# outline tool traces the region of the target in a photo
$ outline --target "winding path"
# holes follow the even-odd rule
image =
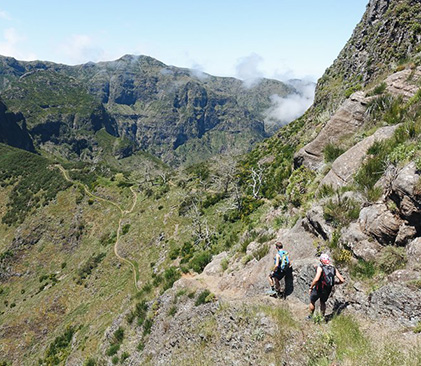
[[[132,268],[134,285],[137,290],[140,290],[137,283],[137,271],[136,267],[132,261],[121,256],[118,252],[118,246],[121,234],[122,224],[123,219],[126,214],[132,213],[137,202],[137,194],[133,188],[134,187],[129,187],[133,195],[133,204],[129,210],[124,210],[116,203],[110,200],[95,195],[89,191],[88,187],[84,184],[80,182],[72,180],[69,175],[67,171],[60,164],[55,165],[61,172],[66,180],[73,184],[77,185],[82,186],[87,195],[99,201],[101,201],[111,205],[117,208],[120,212],[120,216],[118,224],[117,235],[116,240],[114,246],[114,253],[117,258],[121,261],[126,263]]]

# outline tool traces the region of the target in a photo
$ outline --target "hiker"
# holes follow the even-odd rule
[[[275,243],[275,245],[277,251],[276,255],[274,259],[274,266],[271,272],[268,277],[271,288],[274,293],[279,297],[283,296],[284,298],[292,292],[292,266],[287,251],[283,250],[283,244],[279,241]],[[280,280],[285,278],[285,290],[283,295],[280,288]]]
[[[315,302],[320,298],[320,309],[323,317],[325,316],[326,306],[326,302],[330,294],[335,283],[335,277],[337,277],[339,281],[338,284],[346,282],[337,269],[332,265],[330,257],[326,254],[322,254],[320,257],[320,262],[317,267],[317,271],[315,277],[311,283],[309,291],[310,293],[310,303],[309,307],[310,313],[308,319],[312,318],[315,308]]]

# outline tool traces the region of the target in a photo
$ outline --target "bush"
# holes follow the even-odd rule
[[[209,302],[213,301],[213,300],[215,296],[208,290],[206,289],[200,293],[197,298],[195,302],[195,306],[199,306],[203,304],[209,303]]]
[[[91,358],[90,358],[86,360],[84,364],[84,366],[96,366],[97,363],[95,359]]]
[[[212,257],[211,253],[204,251],[194,255],[189,264],[189,267],[198,273],[201,273],[208,263],[211,261]]]
[[[114,343],[122,343],[124,338],[124,329],[121,327],[119,327],[114,333],[113,337],[114,339]]]
[[[376,267],[374,262],[372,261],[365,261],[360,259],[358,262],[350,267],[350,273],[353,278],[360,279],[369,279],[373,277],[375,275],[376,271]]]
[[[323,210],[325,220],[331,223],[335,227],[340,227],[349,225],[354,220],[358,219],[360,211],[360,204],[352,198],[346,197],[343,198],[338,194],[336,199],[331,199],[324,205]]]
[[[107,349],[106,354],[108,356],[113,356],[118,352],[120,348],[120,344],[113,344]]]
[[[338,147],[332,143],[328,143],[323,150],[324,158],[324,160],[328,163],[335,161],[337,158],[345,152],[344,149]]]
[[[383,250],[381,254],[379,263],[379,267],[384,273],[389,274],[397,270],[405,267],[407,260],[405,248],[390,246],[386,246]]]
[[[172,287],[175,281],[177,281],[181,276],[180,272],[176,269],[178,268],[172,266],[172,267],[167,268],[164,272],[164,277],[165,281],[164,286],[164,290],[166,290]]]

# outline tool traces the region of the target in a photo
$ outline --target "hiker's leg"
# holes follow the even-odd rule
[[[321,300],[320,301],[320,308],[322,316],[325,316],[326,306],[326,302],[325,302]]]
[[[274,283],[273,278],[271,274],[269,274],[268,279],[270,286],[273,287],[274,285]]]
[[[280,289],[280,283],[278,278],[276,277],[274,277],[275,285],[276,292],[277,290],[279,293]]]
[[[313,289],[310,294],[310,302],[309,307],[310,315],[313,315],[315,308],[315,304],[319,297],[319,295],[316,288],[313,288]]]
[[[315,308],[315,304],[316,303],[310,302],[309,307],[310,315],[313,315]]]

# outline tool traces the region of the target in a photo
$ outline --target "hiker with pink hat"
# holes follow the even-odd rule
[[[333,266],[329,255],[324,253],[319,258],[320,263],[317,267],[316,275],[311,283],[309,291],[310,295],[310,303],[309,307],[310,313],[308,319],[312,319],[315,308],[315,302],[320,299],[320,310],[323,317],[325,316],[326,306],[326,302],[330,295],[333,287],[335,283],[335,277],[339,278],[337,284],[341,284],[345,282],[345,280],[341,275],[337,269]]]

